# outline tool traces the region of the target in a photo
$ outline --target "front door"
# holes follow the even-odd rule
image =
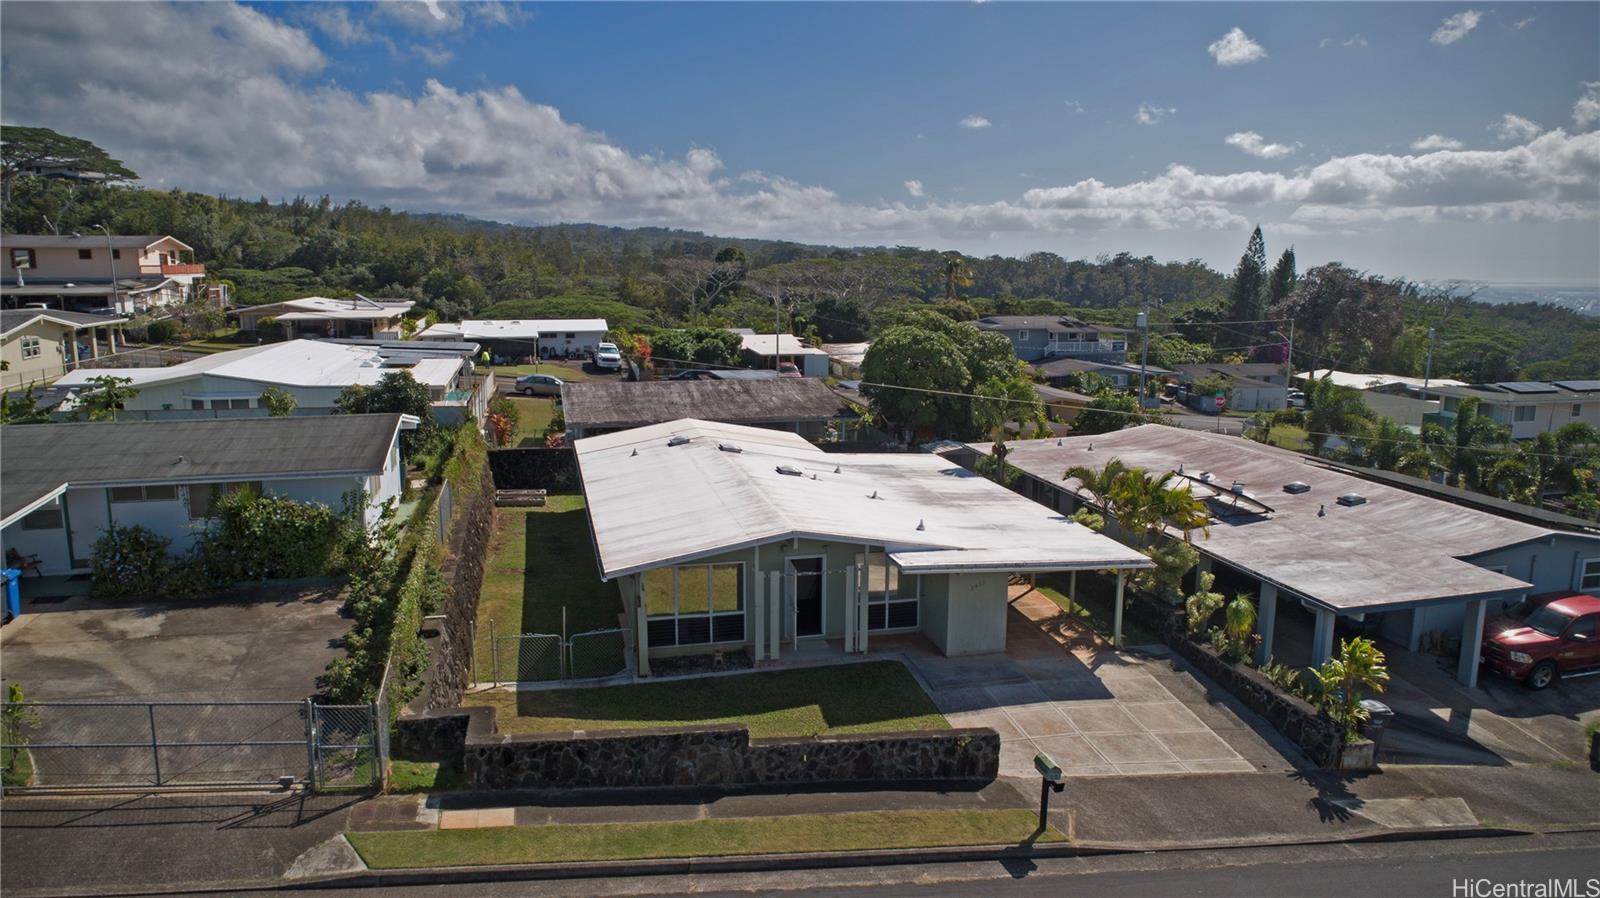
[[[69,545],[74,569],[89,568],[94,555],[94,546],[111,522],[106,490],[102,487],[78,490],[69,490],[64,497],[69,535]]]
[[[820,636],[824,632],[823,609],[823,559],[819,557],[789,558],[786,563],[788,574],[793,584],[795,607],[795,632],[799,637]]]

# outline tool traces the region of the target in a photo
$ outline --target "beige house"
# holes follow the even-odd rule
[[[46,383],[105,355],[117,353],[118,333],[128,319],[46,309],[0,310],[0,357],[4,363],[0,376],[0,388],[10,389]]]
[[[193,248],[170,236],[112,236],[94,235],[7,235],[4,239],[4,278],[0,285],[0,299],[6,308],[41,306],[72,311],[108,311],[120,314],[142,314],[202,297],[220,303],[227,299],[222,287],[203,287],[198,283],[205,278],[205,266],[192,261]]]

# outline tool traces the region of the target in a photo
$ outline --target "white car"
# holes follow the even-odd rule
[[[619,348],[613,343],[603,342],[598,344],[594,360],[596,367],[603,369],[620,369],[622,365],[622,358]]]

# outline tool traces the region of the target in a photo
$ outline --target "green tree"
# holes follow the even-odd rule
[[[1342,641],[1339,653],[1312,671],[1316,678],[1321,707],[1331,718],[1345,727],[1347,742],[1358,738],[1359,728],[1371,716],[1360,704],[1366,693],[1382,692],[1389,678],[1384,655],[1369,638],[1357,637]]]
[[[23,394],[0,393],[0,424],[30,424],[47,423],[51,420],[47,411],[38,407],[33,387],[29,386]]]
[[[1253,322],[1263,317],[1263,303],[1265,294],[1266,254],[1264,241],[1261,229],[1258,225],[1252,232],[1245,251],[1235,268],[1229,302],[1229,315],[1234,322]],[[1245,333],[1253,333],[1257,328],[1252,324],[1238,324],[1234,328]]]
[[[116,412],[124,407],[125,403],[138,395],[139,391],[131,386],[132,378],[103,375],[88,379],[88,389],[78,396],[79,408],[86,413],[89,421],[115,421]]]
[[[936,279],[943,282],[946,302],[955,303],[959,298],[960,289],[972,286],[974,282],[973,274],[965,258],[959,252],[946,252],[942,256],[935,274]]]
[[[1085,408],[1070,422],[1073,434],[1095,434],[1109,432],[1147,422],[1146,414],[1140,409],[1137,397],[1129,393],[1113,389],[1102,389]]]
[[[1364,461],[1376,468],[1424,478],[1430,475],[1435,464],[1433,455],[1418,436],[1391,418],[1379,417],[1366,435],[1354,438],[1353,442],[1357,445]]]
[[[1001,428],[1006,422],[1015,421],[1021,424],[1044,424],[1046,420],[1044,406],[1031,382],[1019,376],[1006,380],[991,378],[977,387],[976,396],[971,403],[973,424],[981,432],[988,433]]]
[[[968,376],[960,350],[948,336],[906,325],[887,328],[872,344],[862,363],[862,393],[886,420],[908,428],[947,427],[966,413],[967,403],[963,397],[948,394],[965,392]]]
[[[299,403],[294,395],[279,387],[273,386],[264,390],[260,397],[261,406],[267,409],[270,417],[287,417],[293,414]]]
[[[1296,268],[1296,258],[1292,245],[1282,253],[1272,269],[1267,282],[1267,307],[1275,307],[1286,300],[1292,292],[1298,278]]]
[[[1331,263],[1308,270],[1285,300],[1267,310],[1272,317],[1295,319],[1295,348],[1297,356],[1311,360],[1310,368],[1350,369],[1359,370],[1374,356],[1385,354],[1400,332],[1404,314],[1400,292],[1394,284],[1353,270],[1339,263]]]
[[[1455,417],[1447,427],[1429,423],[1424,426],[1423,439],[1436,453],[1442,466],[1449,474],[1454,485],[1470,488],[1479,488],[1490,464],[1494,449],[1504,445],[1509,439],[1510,430],[1480,412],[1480,400],[1474,396],[1462,400],[1457,407]]]
[[[138,175],[91,141],[62,134],[48,128],[7,125],[0,128],[0,210],[10,204],[15,179],[24,176],[29,168],[42,163],[48,163],[81,172],[96,172],[108,182],[137,180]]]
[[[416,381],[409,371],[398,370],[385,373],[374,386],[354,384],[345,388],[335,399],[335,412],[346,414],[398,413],[416,416],[420,422],[416,429],[402,432],[401,437],[402,448],[408,455],[421,445],[425,445],[431,441],[437,430],[432,411],[432,400],[427,388]]]
[[[1326,378],[1317,378],[1306,384],[1308,437],[1315,455],[1321,455],[1330,435],[1338,435],[1354,441],[1367,434],[1375,415],[1363,399],[1360,391],[1352,387],[1338,385]]]

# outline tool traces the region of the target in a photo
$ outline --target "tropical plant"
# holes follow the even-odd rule
[[[1105,517],[1086,507],[1081,507],[1069,517],[1070,521],[1086,527],[1096,532],[1103,531],[1105,524]]]
[[[1316,455],[1321,455],[1330,436],[1335,435],[1355,439],[1366,435],[1375,416],[1362,397],[1360,391],[1352,387],[1338,385],[1326,377],[1309,380],[1306,391],[1308,438]]]
[[[51,420],[48,412],[38,406],[33,387],[29,386],[23,393],[0,393],[0,424],[30,424],[47,423]]]
[[[260,397],[261,406],[267,409],[270,417],[287,417],[292,415],[298,404],[296,397],[285,389],[275,386],[264,389]]]
[[[1196,591],[1186,598],[1185,604],[1187,632],[1192,635],[1200,633],[1206,626],[1217,611],[1223,606],[1225,598],[1222,594],[1214,591],[1215,575],[1208,571],[1202,571],[1199,575]]]
[[[1148,418],[1139,405],[1138,398],[1130,393],[1114,389],[1102,389],[1082,411],[1072,420],[1071,427],[1073,434],[1096,434],[1114,431],[1146,422]]]
[[[1360,703],[1365,693],[1383,692],[1389,677],[1384,655],[1369,638],[1355,637],[1341,642],[1340,651],[1321,666],[1312,670],[1316,680],[1319,707],[1332,719],[1344,727],[1347,741],[1352,741],[1359,737],[1359,728],[1371,716]]]
[[[1447,426],[1429,424],[1424,427],[1423,441],[1434,450],[1442,467],[1448,472],[1454,485],[1472,488],[1480,488],[1494,449],[1508,442],[1510,432],[1508,428],[1495,422],[1491,417],[1480,413],[1480,400],[1476,397],[1467,397],[1458,404],[1453,421]]]
[[[411,415],[419,419],[418,427],[401,433],[402,451],[409,456],[421,446],[432,441],[437,431],[432,410],[432,398],[427,387],[417,382],[408,370],[386,372],[373,386],[354,384],[343,389],[335,399],[334,407],[337,414],[399,413]]]
[[[20,684],[13,681],[7,685],[5,704],[0,711],[0,741],[6,745],[0,757],[0,779],[7,788],[31,785],[33,770],[27,747],[32,731],[41,721],[40,714],[35,707],[26,703],[24,692]]]
[[[87,380],[88,389],[78,396],[79,408],[86,413],[90,421],[114,421],[118,410],[122,409],[125,403],[138,395],[139,391],[131,386],[132,378],[101,375]]]
[[[1154,563],[1156,567],[1133,572],[1132,581],[1135,587],[1175,604],[1181,599],[1183,580],[1199,561],[1199,553],[1186,541],[1164,540],[1160,544],[1142,550]]]
[[[956,302],[959,298],[959,289],[973,286],[974,280],[971,270],[963,256],[956,252],[948,252],[943,254],[935,274],[936,279],[943,282],[946,302]]]
[[[1256,607],[1251,594],[1240,592],[1224,606],[1224,624],[1221,629],[1223,634],[1224,654],[1237,661],[1247,661],[1256,642],[1255,626],[1257,617]]]

